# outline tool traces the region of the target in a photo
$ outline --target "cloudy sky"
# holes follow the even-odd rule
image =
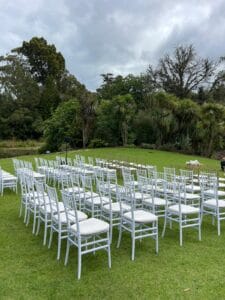
[[[91,90],[95,90],[101,83],[100,74],[110,72],[125,75],[130,73],[137,74],[144,72],[149,64],[157,65],[157,60],[166,53],[171,53],[176,45],[193,43],[200,56],[214,58],[225,55],[225,0],[219,0],[111,0],[0,0],[0,55],[5,54],[15,47],[20,46],[23,40],[29,41],[33,36],[44,37],[50,44],[54,43],[58,50],[61,51],[66,60],[67,69]]]

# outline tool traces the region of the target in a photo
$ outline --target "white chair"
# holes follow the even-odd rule
[[[61,240],[67,238],[67,224],[65,214],[65,210],[64,206],[62,202],[58,202],[58,198],[56,189],[48,186],[46,186],[47,188],[47,192],[50,202],[49,200],[50,205],[49,205],[51,217],[50,228],[50,234],[48,248],[52,247],[51,246],[53,234],[55,231],[58,235],[58,243],[57,258],[59,261],[61,249]]]
[[[165,217],[164,226],[162,234],[162,237],[164,237],[166,228],[167,222],[175,222],[179,224],[179,228],[180,246],[182,246],[183,242],[183,229],[189,227],[198,228],[198,237],[201,241],[201,215],[200,202],[198,207],[190,205],[182,204],[182,202],[185,197],[183,194],[185,190],[181,183],[175,182],[167,182],[166,195],[166,204]]]
[[[106,203],[102,201],[101,204],[101,218],[109,223],[110,227],[110,241],[112,241],[113,229],[113,227],[118,226],[120,223],[120,215],[121,217],[120,211],[120,203],[118,199],[118,190],[119,186],[115,186],[115,193],[116,197],[114,202],[112,198],[111,193],[110,182],[104,183],[106,182],[101,182],[97,180],[96,185],[97,183],[97,189],[99,193],[101,199],[108,199],[108,203],[106,205]],[[128,211],[131,209],[130,205],[126,204],[127,203],[123,203],[121,204],[122,206],[124,211]]]
[[[36,181],[35,180],[35,184],[37,195],[39,202],[40,206],[39,207],[39,215],[37,228],[36,235],[38,235],[40,230],[40,225],[42,221],[44,224],[44,230],[43,245],[46,245],[47,237],[47,231],[51,226],[51,213],[50,200],[48,196],[45,191],[45,188],[44,183]]]
[[[180,172],[180,176],[185,180],[185,187],[187,192],[194,193],[200,193],[201,190],[199,185],[195,184],[194,179],[194,175],[193,170],[182,170],[181,168]]]
[[[150,237],[154,239],[155,243],[156,253],[158,253],[158,217],[150,212],[143,209],[136,209],[136,201],[135,194],[134,190],[130,187],[126,187],[125,190],[119,190],[120,200],[121,205],[120,208],[121,216],[121,220],[119,228],[119,236],[118,238],[117,249],[120,245],[122,235],[122,231],[126,231],[130,232],[132,241],[132,254],[131,259],[134,260],[135,256],[135,242],[137,239],[141,240],[144,238]],[[123,199],[127,199],[129,196],[129,202],[127,202],[131,204],[131,212],[124,211],[123,206],[124,201],[121,201]]]
[[[109,198],[107,197],[102,197],[97,193],[93,191],[92,178],[91,176],[81,176],[83,184],[84,190],[85,190],[84,195],[84,200],[85,210],[87,213],[91,213],[91,216],[94,217],[100,217],[101,215],[101,211],[102,203],[106,204],[109,203]]]
[[[218,236],[220,236],[221,232],[221,226],[220,222],[225,219],[225,200],[223,195],[222,194],[223,198],[221,200],[221,191],[218,190],[218,184],[217,179],[213,178],[209,179],[211,180],[201,180],[200,182],[201,186],[202,204],[201,208],[202,210],[202,217],[205,215],[211,215],[212,217],[213,223],[214,225],[214,218],[216,219],[217,223],[217,228]]]
[[[108,264],[111,269],[111,262],[110,241],[109,224],[104,221],[95,218],[91,218],[81,221],[79,219],[78,212],[76,206],[76,201],[70,200],[74,197],[67,193],[62,192],[62,196],[64,204],[67,221],[67,233],[68,231],[67,240],[67,246],[65,260],[65,265],[67,265],[69,256],[70,246],[73,245],[78,248],[78,269],[77,276],[79,281],[81,276],[82,262],[82,255],[89,253],[94,253],[99,250],[103,249],[107,251],[108,255]],[[71,212],[75,213],[75,222],[74,225],[71,221]],[[70,209],[72,204],[73,210]]]
[[[151,212],[159,217],[165,217],[166,199],[166,183],[164,180],[161,184],[163,191],[157,194],[157,190],[153,187],[155,187],[155,185],[149,183],[149,179],[144,177],[139,177],[139,180],[143,180],[142,181],[141,187],[143,195],[148,195],[147,197],[143,198],[142,202],[143,206],[144,207],[150,210]],[[150,182],[152,183],[151,179]]]
[[[7,188],[11,189],[16,192],[17,192],[17,177],[7,172],[2,170],[0,166],[0,190],[2,197],[4,193],[4,189]]]
[[[39,208],[41,204],[40,204],[38,196],[36,190],[35,191],[34,179],[32,176],[32,170],[31,173],[26,173],[24,178],[25,178],[26,189],[26,193],[27,203],[27,216],[26,225],[30,224],[29,223],[31,214],[33,215],[33,226],[32,233],[35,234],[36,226],[37,219],[39,218]]]

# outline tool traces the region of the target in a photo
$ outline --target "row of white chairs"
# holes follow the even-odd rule
[[[175,222],[179,223],[180,239],[180,246],[183,242],[183,229],[189,227],[198,228],[198,238],[201,239],[201,225],[203,215],[207,214],[211,215],[213,220],[217,219],[218,229],[220,235],[220,223],[224,218],[225,201],[220,199],[222,191],[218,190],[218,179],[211,174],[199,176],[198,181],[200,185],[200,193],[189,193],[185,187],[190,183],[190,178],[186,175],[181,176],[173,175],[165,177],[165,169],[163,175],[158,172],[151,177],[141,173],[137,174],[137,182],[131,173],[125,178],[123,187],[118,185],[116,173],[110,172],[105,176],[103,171],[94,173],[94,181],[92,175],[78,172],[68,172],[67,180],[61,184],[63,202],[58,201],[56,189],[46,186],[37,183],[32,176],[25,174],[24,178],[31,178],[30,185],[24,180],[27,186],[33,187],[29,191],[26,187],[26,194],[30,194],[28,202],[37,199],[36,210],[31,204],[25,220],[28,225],[31,213],[34,217],[33,232],[39,233],[40,222],[44,222],[44,244],[46,244],[48,228],[50,231],[49,247],[51,244],[53,231],[58,233],[58,243],[57,258],[60,259],[61,239],[67,239],[67,248],[65,262],[67,264],[70,246],[74,245],[78,247],[78,278],[80,278],[81,270],[81,258],[83,254],[103,249],[107,250],[111,266],[110,245],[112,238],[113,227],[119,227],[118,247],[121,241],[122,231],[130,232],[132,240],[132,261],[135,256],[135,240],[151,237],[155,240],[156,252],[158,252],[158,217],[164,217],[164,226],[162,235],[164,236],[167,225]],[[107,237],[103,238],[95,235],[97,228],[107,228]],[[90,170],[88,166],[84,166],[84,161],[82,163],[84,170]],[[76,216],[71,222],[71,215]],[[82,224],[86,219],[91,221]],[[99,237],[103,243],[97,242]],[[79,221],[79,216],[85,218]],[[103,222],[101,227],[99,221]],[[67,166],[62,167],[67,170]],[[87,218],[88,214],[91,218]]]
[[[0,166],[0,192],[3,197],[4,191],[4,189],[7,188],[11,189],[17,193],[17,177],[6,171],[4,171]]]

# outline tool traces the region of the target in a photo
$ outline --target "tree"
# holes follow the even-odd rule
[[[201,147],[201,153],[206,156],[210,157],[216,149],[217,150],[222,149],[224,143],[225,121],[225,108],[223,105],[211,103],[205,103],[201,109],[202,116],[201,121],[198,126],[198,134],[200,138],[199,143],[199,147]]]
[[[135,115],[136,107],[135,103],[132,96],[130,94],[126,94],[126,95],[114,97],[112,102],[113,108],[114,116],[118,121],[123,146],[128,144],[128,137],[129,127]]]
[[[146,103],[145,102],[146,96],[149,92],[149,89],[147,89],[146,82],[146,76],[143,75],[137,76],[130,74],[124,77],[120,75],[116,76],[115,77],[112,73],[108,73],[106,74],[102,74],[103,79],[103,83],[100,88],[97,89],[97,92],[100,99],[113,99],[113,97],[123,95],[130,94],[133,98],[137,106],[137,109],[141,108],[141,109],[145,107]]]
[[[13,137],[22,139],[37,138],[42,134],[41,126],[37,126],[37,119],[41,124],[40,115],[38,110],[40,99],[40,91],[37,82],[32,77],[29,71],[29,66],[23,58],[17,55],[8,55],[0,57],[0,94],[1,92],[0,110],[1,136],[5,138],[9,138]]]
[[[209,78],[213,75],[215,70],[215,66],[214,62],[207,59],[198,58],[196,53],[192,45],[188,46],[180,46],[175,49],[173,56],[165,55],[160,61],[158,67],[154,70],[152,66],[149,66],[147,73],[149,83],[155,86],[155,88],[159,88],[164,90],[169,93],[173,94],[180,98],[184,98],[188,97],[191,92],[196,90],[201,84],[206,83]]]
[[[78,99],[80,108],[79,111],[80,120],[82,129],[82,136],[83,148],[85,148],[89,140],[90,136],[91,133],[94,127],[95,114],[96,106],[96,98],[95,94],[85,91],[83,91],[83,92]]]
[[[65,61],[63,55],[59,52],[57,52],[55,45],[49,45],[46,40],[42,36],[41,38],[37,37],[33,37],[29,42],[23,41],[22,46],[14,49],[11,51],[24,55],[27,59],[30,65],[30,72],[34,77],[36,81],[42,84],[46,83],[47,78],[51,76],[53,78],[58,82],[65,70]]]
[[[70,144],[73,146],[77,145],[81,142],[82,136],[81,125],[80,127],[79,111],[80,109],[78,100],[73,99],[66,102],[60,104],[53,114],[49,119],[45,121],[45,125],[44,136],[46,140],[46,144],[45,148],[52,151],[57,151],[64,142],[66,137],[70,137]]]

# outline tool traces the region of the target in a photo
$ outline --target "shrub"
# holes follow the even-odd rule
[[[109,146],[109,144],[103,140],[102,139],[94,138],[96,139],[92,139],[89,144],[88,148],[98,148],[105,147]]]

